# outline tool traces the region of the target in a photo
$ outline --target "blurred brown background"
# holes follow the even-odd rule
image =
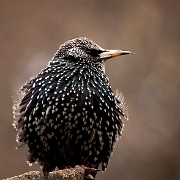
[[[110,79],[110,83],[113,89],[119,88],[126,98],[126,102],[129,108],[130,120],[125,122],[125,130],[121,139],[117,144],[106,173],[99,173],[97,179],[101,180],[115,180],[119,179],[126,180],[180,180],[180,57],[180,0],[165,1],[159,0],[136,0],[132,1],[114,0],[68,1],[54,0],[50,1],[34,0],[29,1],[19,0],[15,1],[11,0],[2,0],[0,3],[0,118],[0,179],[20,174],[32,170],[39,170],[39,165],[34,165],[30,168],[26,162],[26,147],[15,150],[16,145],[15,138],[15,131],[12,126],[12,97],[24,81],[37,74],[46,65],[61,43],[65,41],[82,35],[91,39],[101,46],[108,49],[119,49],[130,50],[136,52],[135,56],[131,55],[112,59],[107,62],[106,72]]]

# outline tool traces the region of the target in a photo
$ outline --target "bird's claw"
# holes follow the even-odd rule
[[[94,178],[91,174],[91,172],[95,172],[100,171],[99,169],[91,168],[87,167],[83,165],[77,165],[74,167],[79,167],[83,169],[84,169],[85,173],[85,179],[90,180],[94,180]]]

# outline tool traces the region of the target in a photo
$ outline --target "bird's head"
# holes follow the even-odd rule
[[[84,61],[88,62],[87,61],[91,62],[93,61],[98,62],[102,62],[110,58],[112,58],[118,56],[129,54],[135,54],[129,51],[115,50],[107,50],[102,48],[94,42],[89,39],[84,37],[79,37],[81,38],[76,38],[68,41],[61,45],[59,49],[55,55],[55,57],[61,58],[67,60],[71,62],[78,63]]]

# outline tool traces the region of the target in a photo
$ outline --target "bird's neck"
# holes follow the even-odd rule
[[[69,61],[62,59],[57,58],[59,59],[54,58],[49,62],[48,66],[54,69],[66,71],[78,72],[79,70],[79,73],[83,73],[83,71],[89,71],[92,76],[96,75],[101,76],[106,76],[105,73],[105,62],[101,61],[86,61],[82,60],[82,61],[77,63]]]

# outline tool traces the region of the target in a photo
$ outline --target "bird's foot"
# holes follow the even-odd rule
[[[56,166],[55,171],[59,171],[59,168],[57,167]]]
[[[70,166],[66,166],[65,169],[69,169],[73,167]]]
[[[47,180],[48,178],[49,172],[43,172],[43,180]]]
[[[85,170],[85,179],[94,180],[94,178],[91,173],[96,173],[97,171],[101,171],[99,170],[94,168],[90,168],[83,165],[77,165],[74,167],[79,167]]]

